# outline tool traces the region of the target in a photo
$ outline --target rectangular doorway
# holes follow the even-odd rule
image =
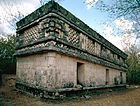
[[[109,85],[109,69],[106,69],[106,83],[104,84]]]
[[[77,84],[83,85],[82,84],[82,83],[84,79],[84,64],[79,62],[77,62]]]
[[[120,72],[120,84],[124,83],[123,82],[123,79],[122,72]]]

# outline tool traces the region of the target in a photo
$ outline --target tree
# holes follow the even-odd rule
[[[3,71],[4,69],[4,73],[15,73],[16,61],[16,60],[13,54],[15,53],[15,48],[16,40],[16,36],[14,35],[10,35],[6,38],[8,39],[1,38],[0,41],[0,67]]]
[[[128,55],[127,62],[128,60],[129,65],[127,75],[127,82],[130,84],[140,84],[140,55],[138,50],[136,46],[135,45],[131,46],[131,47],[128,52],[127,50],[126,52]]]
[[[129,30],[126,30],[128,31],[124,33],[132,33],[132,32],[136,34],[138,39],[139,37],[140,39],[140,29],[139,31],[140,27],[140,17],[139,19],[140,15],[140,0],[113,0],[109,2],[110,1],[100,0],[96,3],[96,7],[100,10],[108,12],[111,18],[115,19],[123,17],[126,19],[127,19],[133,22],[134,23],[133,25],[133,29]]]
[[[15,47],[16,39],[15,35],[11,35],[13,36],[9,35],[6,39],[2,38],[0,40],[0,56],[1,60],[3,57],[4,59],[7,58],[8,59],[9,57],[9,59],[13,58],[13,54],[15,53]]]
[[[113,0],[110,4],[110,1],[107,5],[107,2],[106,4],[104,0],[99,0],[99,3],[98,1],[97,6],[99,5],[102,6],[97,8],[100,9],[104,10],[108,12],[112,15],[116,15],[112,17],[117,17],[117,18],[121,16],[126,16],[131,15],[131,17],[134,13],[134,15],[138,15],[139,14],[136,14],[140,12],[139,8],[140,10],[140,0]]]

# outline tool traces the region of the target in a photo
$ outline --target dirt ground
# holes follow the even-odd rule
[[[43,100],[38,98],[32,97],[28,95],[22,93],[14,90],[15,79],[16,79],[15,75],[4,75],[3,78],[3,86],[0,87],[0,106],[140,106],[140,87],[138,86],[131,86],[124,90],[115,91],[111,92],[106,92],[102,94],[90,95],[91,96],[86,95],[83,97],[72,97],[71,99],[51,100]]]

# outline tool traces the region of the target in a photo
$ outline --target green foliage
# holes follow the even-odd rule
[[[8,39],[1,38],[0,41],[0,69],[1,69],[6,73],[11,73],[7,71],[10,71],[10,69],[11,67],[11,72],[12,71],[14,71],[16,70],[12,70],[12,69],[15,69],[16,60],[14,56],[13,55],[15,52],[15,46],[16,40],[16,36],[14,35],[11,36],[10,34],[7,38]]]
[[[140,54],[137,53],[139,53],[137,48],[134,46],[133,46],[129,49],[130,50],[126,52],[128,55],[128,59],[127,60],[129,64],[127,75],[127,83],[130,84],[140,84]]]

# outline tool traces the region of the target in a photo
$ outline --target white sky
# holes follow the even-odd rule
[[[117,19],[114,21],[116,25],[117,28],[125,31],[128,30],[134,29],[133,26],[134,22],[131,22],[123,18],[118,18],[120,19]]]
[[[104,23],[104,37],[108,40],[113,44],[119,48],[119,49],[124,50],[122,49],[126,46],[128,46],[123,43],[129,42],[131,44],[129,45],[137,44],[136,35],[133,33],[126,33],[122,35],[118,36],[116,36],[118,35],[114,36],[115,31],[113,29],[110,25],[106,23],[105,25]],[[133,26],[134,23],[127,20],[123,18],[119,19],[117,19],[114,21],[115,25],[115,27],[123,31],[133,30],[134,29]]]
[[[94,4],[100,0],[85,0],[85,1],[87,4],[87,9],[90,9],[93,5]]]
[[[37,6],[39,2],[35,0],[0,0],[0,33],[8,33],[6,34],[14,33],[15,31],[10,29],[10,24],[9,22],[14,18],[12,17],[16,16],[19,12],[26,16],[27,15],[34,11],[36,8],[36,4]],[[12,12],[12,16],[11,14]]]

